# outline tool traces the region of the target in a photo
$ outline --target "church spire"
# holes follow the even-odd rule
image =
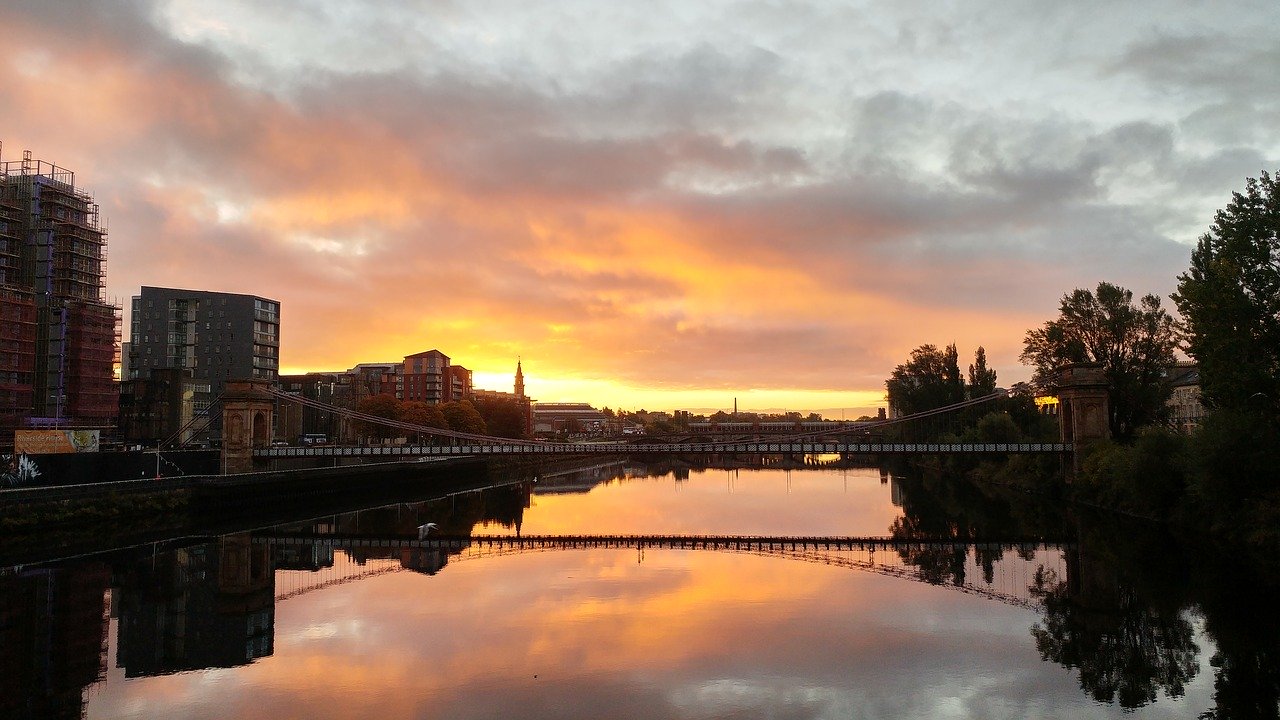
[[[517,367],[515,377],[515,383],[514,387],[515,395],[519,400],[525,398],[524,381],[520,359],[518,357]]]

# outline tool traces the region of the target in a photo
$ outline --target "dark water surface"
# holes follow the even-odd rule
[[[436,501],[366,510],[182,547],[2,571],[4,710],[14,717],[185,718],[889,718],[1275,717],[1277,692],[1275,593],[1224,558],[1189,559],[1161,536],[1094,523],[985,489],[870,470],[708,470],[651,476],[651,468],[617,465]],[[451,553],[416,544],[420,524],[448,536],[709,535],[950,537],[1022,539],[1017,544],[920,545],[891,548],[664,549],[654,547],[517,549],[477,542]]]

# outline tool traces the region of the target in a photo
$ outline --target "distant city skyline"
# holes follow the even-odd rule
[[[110,234],[106,295],[126,307],[144,285],[271,297],[289,309],[280,340],[280,373],[338,370],[435,346],[473,371],[476,388],[507,389],[520,356],[530,397],[628,409],[767,409],[874,414],[890,372],[918,345],[956,343],[964,366],[980,344],[1004,387],[1031,375],[1017,360],[1025,332],[1052,317],[1062,294],[1104,280],[1168,298],[1197,238],[1249,177],[1280,168],[1278,4],[1265,0],[1220,6],[1189,2],[900,4],[711,2],[602,6],[589,2],[396,5],[371,9],[344,2],[39,2],[20,0],[0,6],[8,43],[0,58],[0,160],[18,160],[24,151],[75,171],[77,184],[92,194]]]

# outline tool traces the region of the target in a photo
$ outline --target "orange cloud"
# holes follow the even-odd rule
[[[500,75],[474,76],[464,69],[289,73],[258,56],[178,39],[156,17],[133,6],[113,15],[91,5],[79,14],[53,7],[4,12],[13,47],[0,64],[0,95],[6,96],[6,159],[16,142],[77,171],[110,219],[109,296],[125,299],[145,284],[261,294],[283,301],[281,362],[286,371],[344,369],[360,362],[393,360],[433,346],[480,373],[509,373],[516,355],[524,357],[535,397],[582,391],[597,405],[660,408],[757,391],[775,407],[873,409],[889,373],[917,344],[957,342],[965,356],[981,343],[1005,383],[1027,377],[1015,360],[1023,333],[1051,315],[1061,292],[1098,280],[1079,259],[1120,251],[1130,277],[1173,277],[1177,245],[1150,237],[1129,247],[1103,239],[1064,251],[1073,228],[1118,226],[1142,233],[1141,218],[1089,202],[1099,172],[1083,149],[1047,169],[1013,156],[1023,148],[981,128],[984,117],[952,119],[956,109],[880,95],[857,100],[855,130],[887,134],[884,147],[907,148],[875,115],[906,113],[958,148],[950,173],[918,172],[898,154],[827,156],[814,145],[752,130],[788,118],[752,90],[763,74],[776,91],[774,59],[751,58],[748,72],[713,51],[636,63],[644,83],[555,92]],[[233,29],[192,19],[181,37],[226,37]],[[698,86],[707,67],[717,68],[714,87]],[[76,43],[64,42],[69,28],[81,29]]]

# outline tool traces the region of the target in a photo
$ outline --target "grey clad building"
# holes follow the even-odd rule
[[[278,376],[280,309],[278,301],[250,295],[143,286],[140,295],[132,297],[127,379],[148,378],[154,368],[182,368],[190,371],[192,378],[208,381],[212,397],[218,398],[227,379],[260,378],[274,381]]]

